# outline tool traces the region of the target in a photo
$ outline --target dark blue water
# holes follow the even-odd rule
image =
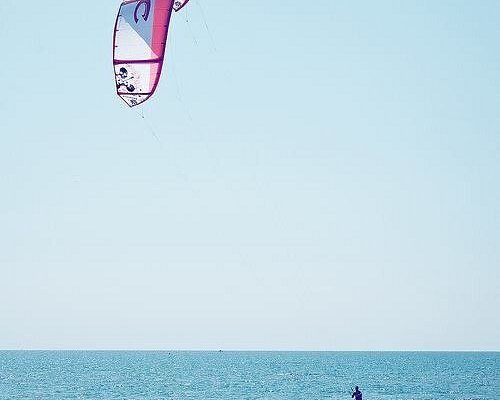
[[[365,400],[378,399],[453,399],[500,400],[500,353],[394,353],[249,352],[0,352],[0,400],[9,399],[191,399],[350,399],[350,389],[359,384]]]

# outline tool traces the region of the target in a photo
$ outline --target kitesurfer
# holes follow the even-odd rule
[[[361,391],[360,391],[358,386],[356,386],[355,389],[355,391],[353,392],[351,397],[355,399],[356,400],[362,400],[362,395]]]

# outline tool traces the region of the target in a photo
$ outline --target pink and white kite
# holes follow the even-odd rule
[[[120,7],[115,25],[113,44],[113,60],[117,93],[130,107],[141,104],[152,96],[159,82],[165,54],[168,30],[172,10],[178,11],[184,7],[189,0],[124,0]]]

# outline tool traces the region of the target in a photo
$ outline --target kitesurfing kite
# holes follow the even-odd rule
[[[113,44],[113,60],[117,93],[130,107],[138,105],[150,98],[155,91],[159,81],[163,64],[165,53],[168,30],[172,10],[177,12],[185,6],[189,0],[125,0],[121,4],[115,24]]]

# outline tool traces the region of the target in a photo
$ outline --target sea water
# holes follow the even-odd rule
[[[419,399],[500,400],[500,353],[358,352],[108,352],[50,351],[46,352],[0,351],[0,399],[49,399],[53,400],[80,399],[197,399],[201,400],[216,399],[349,399],[354,386],[359,385],[365,400]]]

